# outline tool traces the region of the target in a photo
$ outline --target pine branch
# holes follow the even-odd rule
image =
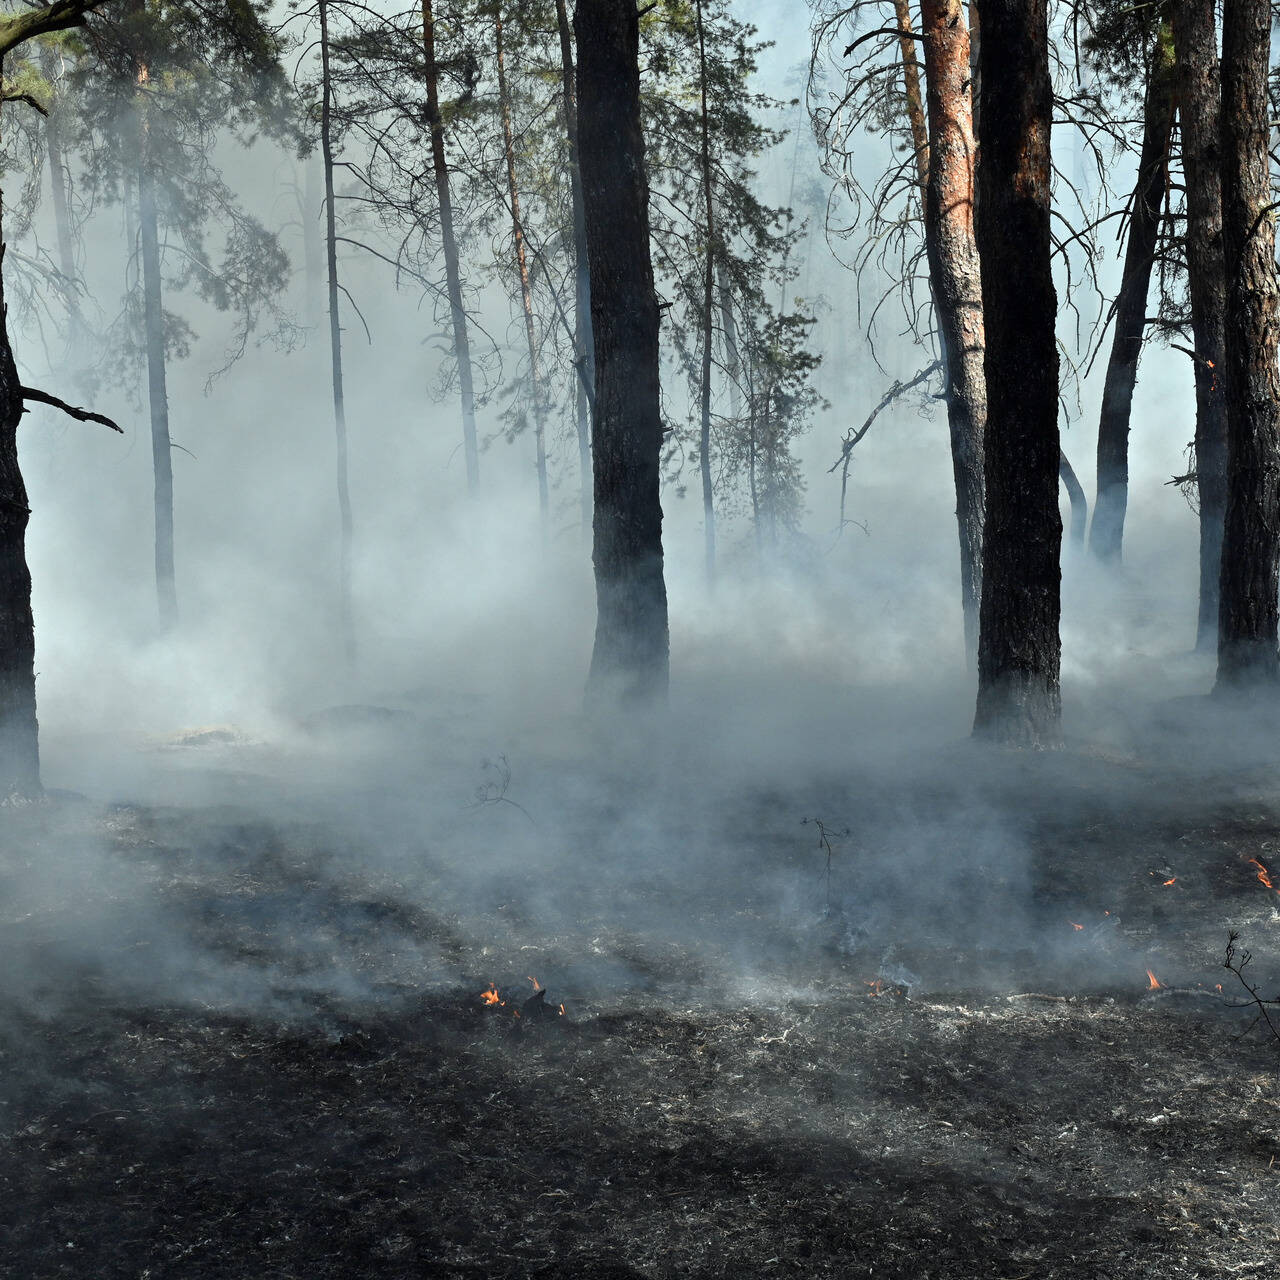
[[[91,421],[104,425],[117,432],[123,434],[123,429],[111,419],[95,412],[71,405],[47,392],[22,385],[19,390],[24,401],[32,401],[45,404],[60,410],[69,416],[79,421]]]

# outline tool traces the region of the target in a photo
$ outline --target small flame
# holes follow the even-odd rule
[[[884,992],[886,984],[883,980],[879,979],[873,980],[864,980],[864,984],[871,988],[870,994],[874,996],[880,996]]]
[[[1165,887],[1172,885],[1176,882],[1177,877],[1171,877],[1171,878],[1162,882]]]
[[[532,983],[535,993],[539,990],[542,989],[537,979],[534,977],[527,975],[528,980]]]
[[[1148,990],[1162,989],[1163,985],[1156,977],[1150,968],[1146,970],[1149,981]]]
[[[1073,922],[1069,922],[1074,931],[1083,931],[1085,927],[1084,925],[1079,923]]]
[[[483,1003],[487,1005],[497,1005],[501,1006],[505,1003],[501,999],[498,991],[495,985],[491,984],[489,988],[480,994],[480,998]]]
[[[1255,858],[1250,858],[1245,861],[1258,868],[1257,874],[1257,878],[1266,888],[1273,889],[1276,887],[1271,878],[1268,868]]]
[[[562,1002],[558,1007],[560,1016],[565,1016],[565,1006]]]

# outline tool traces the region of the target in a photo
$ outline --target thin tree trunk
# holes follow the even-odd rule
[[[510,105],[505,68],[504,30],[500,6],[495,9],[494,23],[500,111],[501,117],[515,259],[521,290],[522,305],[530,368],[530,380],[536,451],[536,466],[540,511],[545,529],[549,516],[549,496],[543,398],[531,285],[520,206]]]
[[[1073,546],[1080,551],[1084,550],[1088,511],[1087,498],[1078,478],[1065,453],[1060,448],[1059,459],[1059,476],[1062,484],[1067,490],[1071,511],[1070,539]]]
[[[715,225],[711,163],[704,20],[702,0],[695,0],[699,57],[700,128],[699,164],[703,199],[704,234],[703,295],[700,321],[702,333],[702,351],[699,390],[700,424],[700,467],[703,503],[705,572],[708,586],[714,586],[716,574],[716,538],[711,461],[711,388],[715,266]]]
[[[1115,305],[1115,330],[1104,382],[1097,451],[1097,493],[1089,542],[1092,553],[1104,563],[1120,563],[1128,493],[1128,447],[1132,402],[1145,327],[1148,295],[1167,180],[1169,144],[1173,119],[1172,58],[1168,27],[1161,23],[1152,52],[1148,84],[1144,102],[1144,125],[1137,180],[1132,202],[1122,281]]]
[[[598,614],[588,693],[592,700],[666,698],[669,675],[668,613],[663,568],[660,466],[663,433],[659,376],[659,312],[652,271],[643,136],[640,123],[638,14],[633,0],[597,0],[577,7],[574,23],[577,41],[581,163],[591,284],[591,304],[596,366],[594,464],[594,551]]]
[[[1228,492],[1222,558],[1217,691],[1280,683],[1280,659],[1277,652],[1277,576],[1280,565],[1280,374],[1277,369],[1277,285],[1268,152],[1268,77],[1271,11],[1267,0],[1224,0],[1221,74],[1223,243],[1226,274],[1225,363],[1228,436]]]
[[[325,203],[323,176],[323,163],[317,167],[314,158],[309,157],[304,163],[303,185],[300,206],[304,246],[305,297],[309,322],[319,324],[326,269],[325,238],[321,232],[318,214]]]
[[[902,60],[903,86],[906,112],[913,143],[915,166],[922,204],[929,180],[929,136],[915,39],[904,33],[899,41]],[[909,0],[894,0],[896,18],[899,31],[910,34],[913,30]]]
[[[983,0],[976,230],[981,259],[988,407],[984,452],[986,500],[975,735],[1008,744],[1051,747],[1060,743],[1060,554],[1058,392],[1059,358],[1055,340],[1057,301],[1051,271],[1050,205],[1052,93],[1049,66],[1046,0]]]
[[[591,437],[590,406],[586,388],[594,385],[594,357],[590,317],[590,291],[581,177],[579,168],[578,119],[572,46],[572,33],[565,0],[556,0],[563,87],[563,102],[572,211],[575,264],[575,327],[574,332],[575,362],[580,372],[576,380],[576,422],[581,484],[581,510],[584,533],[590,530],[592,511],[590,441]]]
[[[150,75],[148,64],[138,61],[136,72],[138,224],[141,249],[144,338],[147,366],[154,480],[155,569],[160,623],[163,630],[173,627],[178,617],[175,574],[172,452],[167,394],[165,337],[157,208],[150,165],[148,102]]]
[[[356,645],[352,601],[352,560],[353,526],[348,473],[348,435],[345,414],[336,240],[336,215],[334,193],[331,118],[332,92],[328,27],[328,0],[318,0],[322,77],[321,132],[325,210],[325,235],[332,385],[334,412],[336,457],[336,477],[340,525],[339,573],[340,623],[345,659],[349,667],[355,667]]]
[[[25,552],[25,535],[29,518],[28,499],[18,457],[17,430],[23,411],[21,388],[8,333],[2,274],[0,270],[0,798],[37,795],[41,792],[34,664],[34,626],[31,605],[31,579]],[[0,237],[0,269],[3,264],[4,248]]]
[[[479,483],[478,446],[475,412],[475,401],[467,319],[462,297],[459,257],[454,231],[448,167],[444,147],[444,133],[438,94],[438,66],[435,54],[433,0],[422,0],[423,38],[427,102],[426,112],[430,129],[432,157],[439,209],[442,245],[454,337],[454,349],[459,378],[468,489],[474,492]]]
[[[982,541],[985,506],[982,450],[986,418],[982,289],[973,210],[975,148],[970,91],[970,49],[961,0],[921,0],[921,28],[924,35],[929,132],[928,175],[925,197],[925,234],[931,286],[943,358],[946,399],[956,494],[966,655],[971,664],[976,661],[982,566]]]
[[[51,193],[58,250],[59,270],[65,278],[68,296],[77,312],[75,281],[77,274],[69,208],[68,179],[67,167],[62,146],[59,99],[61,95],[58,88],[61,77],[55,64],[55,55],[48,47],[42,47],[40,53],[41,71],[50,83],[52,100],[48,104],[49,113],[44,122],[46,147],[49,162]]]
[[[1205,651],[1217,644],[1223,528],[1226,507],[1227,435],[1224,368],[1226,288],[1222,243],[1222,201],[1220,165],[1221,92],[1216,37],[1214,0],[1177,0],[1171,12],[1176,55],[1176,81],[1187,192],[1186,246],[1192,327],[1194,336],[1196,404],[1195,456],[1200,522],[1200,582],[1196,648]]]

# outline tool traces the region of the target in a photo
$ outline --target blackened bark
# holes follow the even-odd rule
[[[1280,374],[1277,370],[1277,293],[1274,222],[1270,204],[1267,89],[1271,11],[1267,0],[1224,0],[1221,94],[1223,238],[1227,291],[1225,330],[1225,373],[1228,437],[1228,488],[1222,559],[1217,691],[1280,683],[1280,659],[1277,652],[1277,575],[1280,564]]]
[[[1128,493],[1128,448],[1132,401],[1144,335],[1150,279],[1156,250],[1162,207],[1167,185],[1168,155],[1173,116],[1172,53],[1167,26],[1161,25],[1156,35],[1144,104],[1144,125],[1137,180],[1131,207],[1122,281],[1115,305],[1115,330],[1104,382],[1097,448],[1097,493],[1089,542],[1092,553],[1105,564],[1120,562]]]
[[[37,795],[40,791],[39,758],[34,665],[34,626],[31,605],[31,580],[25,553],[25,537],[29,516],[28,500],[18,458],[17,427],[24,409],[20,385],[7,329],[7,313],[0,279],[0,797]],[[3,249],[0,245],[0,267],[3,263]]]
[[[574,336],[575,360],[581,374],[576,380],[576,425],[581,481],[581,507],[583,530],[590,531],[592,506],[590,403],[585,388],[594,386],[594,357],[590,319],[590,297],[585,225],[579,164],[578,118],[570,24],[565,0],[556,0],[557,20],[560,40],[563,101],[572,212],[575,262],[575,321]]]
[[[1200,525],[1200,583],[1196,649],[1205,650],[1217,644],[1223,527],[1226,505],[1227,435],[1224,366],[1226,286],[1223,256],[1220,157],[1221,92],[1216,37],[1214,0],[1178,0],[1171,11],[1176,57],[1176,83],[1187,194],[1186,247],[1192,327],[1194,337],[1196,405],[1195,453]]]
[[[1059,450],[1059,476],[1063,486],[1067,491],[1071,512],[1070,539],[1073,546],[1080,550],[1084,549],[1088,510],[1087,498],[1077,476],[1064,451]]]
[[[138,220],[142,273],[144,343],[146,355],[154,480],[154,556],[160,626],[165,630],[176,624],[178,615],[175,572],[172,450],[167,393],[166,350],[158,219],[150,156],[147,94],[151,77],[147,65],[139,62],[135,71],[138,92],[136,96]]]
[[[479,483],[478,444],[475,414],[475,400],[467,318],[462,297],[460,262],[454,230],[448,165],[444,147],[444,132],[438,97],[438,66],[435,54],[433,0],[422,0],[423,38],[427,103],[426,109],[430,132],[433,167],[440,215],[442,248],[446,271],[446,284],[450,305],[460,389],[465,461],[468,489],[474,491]]]
[[[584,0],[575,11],[581,166],[591,284],[591,310],[596,367],[594,465],[594,563],[599,613],[587,693],[592,700],[666,698],[669,670],[669,641],[661,532],[660,461],[663,434],[659,388],[659,313],[650,255],[648,196],[639,108],[638,17],[633,0]]]
[[[1056,296],[1051,271],[1050,200],[1052,92],[1049,71],[1046,0],[983,0],[976,230],[980,253],[986,342],[985,370],[988,404],[985,456],[986,504],[975,735],[1010,744],[1051,747],[1060,743],[1060,555],[1058,391],[1059,358],[1055,340]]]
[[[320,43],[322,70],[321,137],[325,201],[325,249],[327,276],[332,388],[334,411],[336,458],[336,478],[340,527],[339,562],[339,581],[340,625],[347,666],[355,666],[356,646],[352,601],[352,558],[353,526],[348,473],[348,438],[345,409],[336,242],[336,219],[331,121],[332,86],[330,70],[327,0],[319,0]]]
[[[976,658],[982,566],[982,533],[985,514],[983,448],[987,404],[983,364],[985,347],[980,268],[974,229],[974,188],[975,140],[973,131],[969,40],[961,0],[921,0],[921,29],[924,36],[928,121],[928,180],[925,193],[925,234],[932,293],[943,359],[950,440],[956,493],[966,654],[971,662]]]

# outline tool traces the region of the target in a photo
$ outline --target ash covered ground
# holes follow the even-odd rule
[[[713,745],[690,718],[619,745],[578,724],[558,735],[513,733],[484,760],[430,701],[409,698],[374,708],[334,708],[271,734],[211,725],[131,747],[94,797],[67,795],[4,815],[0,1125],[0,1274],[17,1277],[804,1276],[1086,1278],[1269,1276],[1280,1253],[1280,1045],[1239,1005],[1244,990],[1220,965],[1229,931],[1239,930],[1265,994],[1280,986],[1280,895],[1258,877],[1280,867],[1280,777],[1270,724],[1193,700],[1155,702],[1125,724],[1079,719],[1067,751],[1030,757],[993,753],[929,729],[887,748],[833,743],[805,708],[789,775],[721,718]]]

